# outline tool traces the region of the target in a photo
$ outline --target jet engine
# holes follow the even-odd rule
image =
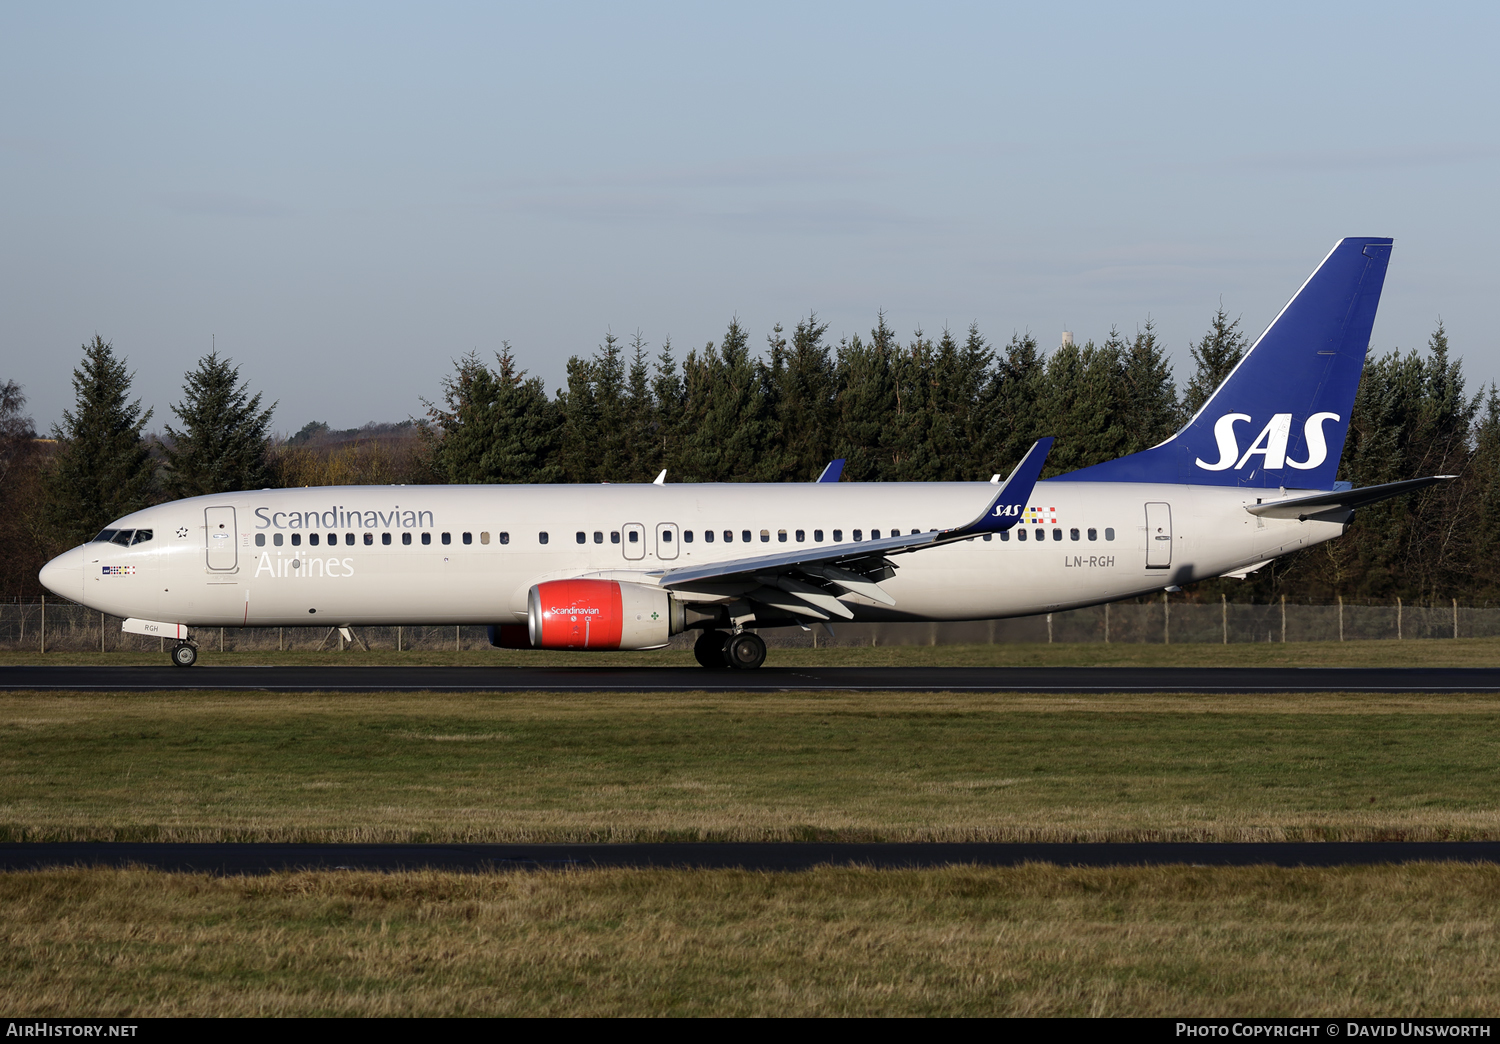
[[[531,587],[528,600],[528,629],[531,647],[553,649],[637,650],[665,647],[671,635],[686,629],[685,606],[659,587],[607,580],[575,579],[545,582]]]

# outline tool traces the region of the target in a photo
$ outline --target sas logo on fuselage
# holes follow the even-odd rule
[[[1276,413],[1242,455],[1235,426],[1239,422],[1252,422],[1251,415],[1232,413],[1221,416],[1214,424],[1214,433],[1220,459],[1212,463],[1196,457],[1195,462],[1198,467],[1208,471],[1241,470],[1255,457],[1260,457],[1259,466],[1266,470],[1277,470],[1287,467],[1303,470],[1311,470],[1323,464],[1328,457],[1328,447],[1322,426],[1328,421],[1338,422],[1340,418],[1336,413],[1320,412],[1308,417],[1303,426],[1303,442],[1308,456],[1303,460],[1289,459],[1287,453],[1293,417],[1291,413]]]
[[[996,517],[1017,517],[1021,515],[1022,509],[1021,505],[1012,504],[1008,505],[1000,504],[996,504],[992,514]]]

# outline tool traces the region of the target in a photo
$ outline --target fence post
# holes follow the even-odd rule
[[[285,652],[284,639],[284,627],[278,627],[278,652]]]
[[[1046,616],[1048,643],[1053,643],[1053,615],[1050,611]]]
[[[45,634],[46,615],[45,610],[45,595],[41,595],[41,615],[39,632],[40,648],[40,653],[44,655],[46,653]]]
[[[1453,635],[1454,639],[1458,639],[1459,635],[1458,610],[1456,597],[1452,599],[1453,614]]]
[[[1286,643],[1286,598],[1284,594],[1280,598],[1281,643]]]
[[[1227,645],[1227,595],[1221,592],[1221,616],[1223,643]]]
[[[219,651],[223,654],[225,647],[225,628],[221,626],[220,630]]]
[[[455,651],[457,652],[461,651],[460,646],[460,625],[455,625]]]
[[[1339,639],[1342,643],[1345,639],[1344,632],[1344,604],[1342,595],[1338,595],[1338,615]]]
[[[1170,644],[1170,613],[1169,596],[1167,592],[1163,590],[1164,622],[1164,645]]]
[[[1403,640],[1402,617],[1402,611],[1403,607],[1401,598],[1397,596],[1397,635],[1398,641]]]
[[[401,625],[398,625],[397,632],[397,651],[400,652],[403,648],[403,629]]]
[[[105,638],[106,628],[105,615],[101,610],[100,614],[101,632],[101,638],[100,649],[101,653],[105,653]]]
[[[1105,603],[1105,617],[1104,640],[1105,644],[1110,644],[1111,639],[1110,632],[1110,603]]]

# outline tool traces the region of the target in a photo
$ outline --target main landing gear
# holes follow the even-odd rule
[[[177,643],[171,651],[172,662],[175,666],[188,667],[195,665],[198,655],[197,646],[188,639]]]
[[[758,635],[747,630],[732,634],[711,630],[703,633],[696,642],[694,648],[695,657],[702,666],[708,668],[732,667],[742,670],[752,670],[762,665],[767,655],[765,641]]]

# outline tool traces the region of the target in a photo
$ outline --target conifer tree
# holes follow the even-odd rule
[[[186,375],[183,401],[171,409],[183,426],[180,431],[167,424],[165,487],[172,498],[265,488],[272,481],[267,454],[270,418],[277,404],[261,411],[262,394],[248,395],[248,384],[239,383],[239,369],[213,351],[199,360],[197,368]]]
[[[896,408],[894,376],[891,371],[894,337],[881,312],[868,344],[856,334],[840,343],[837,353],[838,396],[837,413],[837,434],[833,456],[846,458],[844,475],[850,481],[881,481],[889,478],[883,446],[884,430]]]
[[[433,443],[431,455],[434,470],[442,481],[465,484],[488,483],[541,483],[558,481],[561,473],[555,462],[556,410],[540,378],[525,379],[525,371],[517,370],[510,343],[502,341],[502,351],[497,354],[498,370],[492,371],[472,352],[457,362],[455,375],[444,382],[444,405],[428,404],[429,424],[423,429]]]
[[[1125,438],[1120,450],[1121,455],[1140,451],[1155,446],[1172,435],[1180,425],[1182,418],[1174,383],[1171,365],[1157,339],[1153,322],[1149,317],[1124,351],[1120,377],[1123,384],[1116,402]]]
[[[1194,415],[1227,377],[1249,346],[1249,338],[1238,329],[1241,320],[1237,318],[1231,322],[1221,304],[1212,321],[1211,327],[1198,344],[1189,349],[1197,368],[1184,393],[1183,409],[1188,417]]]
[[[811,313],[794,327],[790,344],[781,338],[779,325],[772,340],[771,380],[776,390],[773,402],[775,425],[781,452],[780,479],[788,481],[805,481],[816,478],[836,454],[832,449],[836,387],[834,363],[823,340],[829,325],[819,321],[816,313]]]
[[[734,318],[717,350],[710,341],[700,353],[690,353],[684,365],[684,409],[681,441],[683,474],[680,481],[759,481],[774,478],[776,471],[766,411],[761,369],[750,356],[747,333]]]
[[[70,546],[91,539],[106,523],[151,504],[156,466],[141,432],[154,411],[141,409],[139,400],[127,400],[134,375],[127,372],[125,362],[114,356],[112,345],[97,335],[92,342],[83,345],[84,359],[71,377],[76,397],[74,409],[64,411],[62,424],[54,426],[53,434],[60,444],[47,480],[47,524],[60,540]]]

